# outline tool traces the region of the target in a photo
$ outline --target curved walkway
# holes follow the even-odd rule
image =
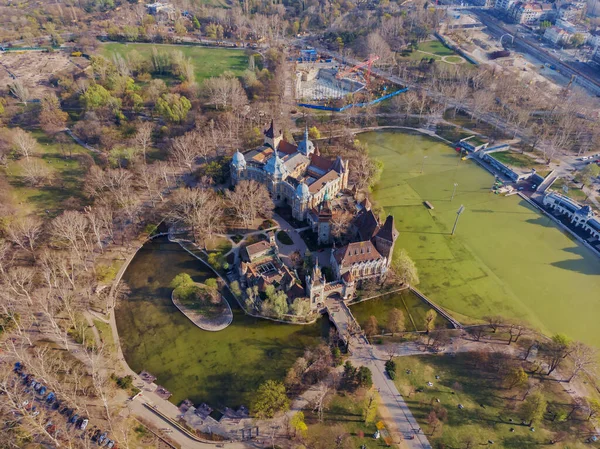
[[[173,290],[171,297],[173,303],[181,313],[185,315],[191,322],[202,330],[214,332],[220,331],[228,327],[233,322],[233,314],[230,306],[227,300],[220,294],[220,302],[225,304],[227,310],[221,315],[213,320],[207,318],[199,312],[191,309],[183,305],[175,296]]]

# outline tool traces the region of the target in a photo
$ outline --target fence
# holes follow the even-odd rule
[[[342,112],[348,109],[356,107],[364,107],[372,105],[377,104],[388,99],[405,92],[409,89],[408,87],[404,88],[376,99],[368,102],[354,103],[338,108],[334,107],[313,104],[303,103],[298,103],[298,106],[307,108],[321,110],[325,111]]]

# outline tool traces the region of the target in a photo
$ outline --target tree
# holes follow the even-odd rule
[[[205,188],[196,188],[190,189],[180,189],[176,191],[172,197],[173,204],[173,208],[171,212],[171,218],[176,221],[179,221],[192,228],[192,232],[196,241],[202,241],[205,247],[208,242],[215,234],[221,230],[223,223],[223,208],[220,199],[214,190]]]
[[[567,356],[571,353],[572,349],[571,341],[563,334],[557,334],[552,337],[551,341],[543,346],[548,366],[548,371],[547,375],[549,375],[557,369]]]
[[[286,395],[286,390],[284,384],[280,382],[272,380],[268,380],[260,385],[256,393],[255,399],[251,409],[254,416],[260,419],[265,419],[272,418],[279,412],[285,411],[289,408],[290,402]]]
[[[435,321],[437,317],[437,313],[434,309],[430,309],[426,314],[424,321],[425,321],[425,325],[426,333],[428,333],[434,329],[435,325]]]
[[[263,314],[269,316],[273,316],[277,318],[281,317],[288,312],[287,296],[285,292],[281,290],[277,291],[273,289],[267,289],[267,299],[262,303],[261,310]]]
[[[37,148],[38,143],[36,139],[29,133],[20,128],[15,128],[12,134],[12,138],[13,148],[15,152],[19,157],[23,157],[29,159],[34,153]]]
[[[108,108],[114,111],[120,110],[121,104],[121,100],[111,95],[109,91],[99,84],[91,84],[80,97],[80,99],[86,108],[92,110],[102,108]]]
[[[371,392],[364,402],[363,409],[363,417],[365,424],[369,424],[375,421],[377,415],[378,401],[379,403],[377,393]]]
[[[364,326],[364,331],[367,336],[371,336],[375,335],[379,333],[379,326],[376,317],[371,315],[368,319]]]
[[[27,216],[22,218],[15,218],[14,220],[8,221],[4,224],[4,230],[6,238],[23,249],[32,253],[33,255],[37,242],[42,230],[42,223],[40,219],[34,216]]]
[[[387,323],[387,329],[392,333],[392,337],[395,333],[399,333],[405,331],[405,318],[403,313],[400,309],[394,308],[389,312]]]
[[[509,389],[511,389],[517,386],[521,386],[527,383],[529,377],[522,367],[515,367],[510,369],[505,377],[505,380],[507,384]]]
[[[9,85],[10,93],[16,97],[19,101],[26,104],[30,99],[30,92],[28,88],[23,84],[22,80],[17,78],[13,83]]]
[[[68,114],[60,109],[60,102],[54,93],[49,93],[42,98],[39,119],[42,129],[49,134],[55,134],[62,131],[66,128],[66,123],[68,118]]]
[[[543,395],[539,392],[535,392],[527,397],[521,406],[520,411],[520,416],[524,421],[528,422],[527,426],[531,426],[535,423],[539,422],[543,417],[547,407],[547,402]]]
[[[587,420],[589,421],[594,420],[595,422],[600,415],[600,402],[598,399],[594,398],[587,398],[585,403],[588,414]]]
[[[172,140],[170,150],[170,156],[178,167],[183,168],[187,168],[191,174],[192,173],[194,164],[199,155],[198,148],[201,144],[200,141],[201,137],[197,131],[189,131],[189,132]]]
[[[135,144],[136,146],[142,153],[143,162],[146,163],[146,154],[148,150],[152,145],[152,141],[153,125],[151,122],[143,122],[138,128],[134,138]]]
[[[575,177],[575,181],[581,182],[582,188],[585,186],[589,186],[592,182],[594,178],[600,176],[600,166],[594,163],[590,163],[577,173]]]
[[[28,185],[33,186],[38,186],[47,182],[51,176],[52,172],[44,162],[36,158],[30,158],[20,161],[19,166],[21,167],[23,178]]]
[[[242,222],[244,228],[249,230],[257,217],[270,218],[274,205],[267,188],[262,184],[252,180],[241,180],[235,187],[233,191],[229,190],[225,192],[229,204],[234,213],[235,217]]]
[[[186,97],[179,94],[167,93],[168,94],[163,94],[157,99],[155,109],[158,114],[166,121],[178,123],[184,121],[191,107],[191,102]]]
[[[431,410],[427,418],[428,425],[430,426],[431,430],[431,435],[433,435],[438,427],[442,424],[436,413],[434,410]]]
[[[307,424],[306,426],[304,414],[301,410],[293,415],[290,420],[290,424],[294,430],[294,438],[298,432],[302,435],[304,435],[308,429]]]
[[[583,370],[597,366],[598,356],[597,350],[581,342],[574,342],[571,346],[571,351],[570,355],[573,362],[573,371],[567,382],[570,382]]]
[[[221,75],[223,76],[210,78],[205,81],[203,86],[203,90],[207,99],[208,103],[214,105],[216,109],[226,109],[239,110],[248,103],[248,98],[238,78]]]
[[[368,389],[372,387],[373,383],[372,378],[372,372],[367,366],[362,366],[357,369],[356,375],[356,382],[359,387]]]
[[[500,316],[496,315],[492,316],[484,316],[483,318],[489,325],[492,329],[494,333],[495,333],[500,325],[504,322],[504,318]]]
[[[414,285],[419,284],[419,279],[418,270],[413,260],[409,256],[407,252],[403,249],[392,262],[392,274],[394,279],[403,284]]]
[[[321,134],[319,130],[316,126],[311,126],[313,127],[309,128],[309,137],[312,139],[319,139],[321,138]]]

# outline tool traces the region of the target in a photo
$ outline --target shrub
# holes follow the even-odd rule
[[[387,362],[386,360],[385,367],[386,371],[391,372],[395,372],[396,370],[396,363],[392,360],[388,360]]]

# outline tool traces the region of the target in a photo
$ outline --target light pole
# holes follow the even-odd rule
[[[460,215],[464,212],[465,208],[464,205],[461,205],[457,212],[456,220],[455,221],[452,231],[451,235],[454,235],[457,225]]]
[[[451,197],[451,201],[452,201],[455,195],[457,186],[458,186],[458,183],[454,183],[454,187],[453,192]]]
[[[425,160],[426,160],[428,156],[424,156],[423,159],[421,169],[421,173],[423,173]]]

